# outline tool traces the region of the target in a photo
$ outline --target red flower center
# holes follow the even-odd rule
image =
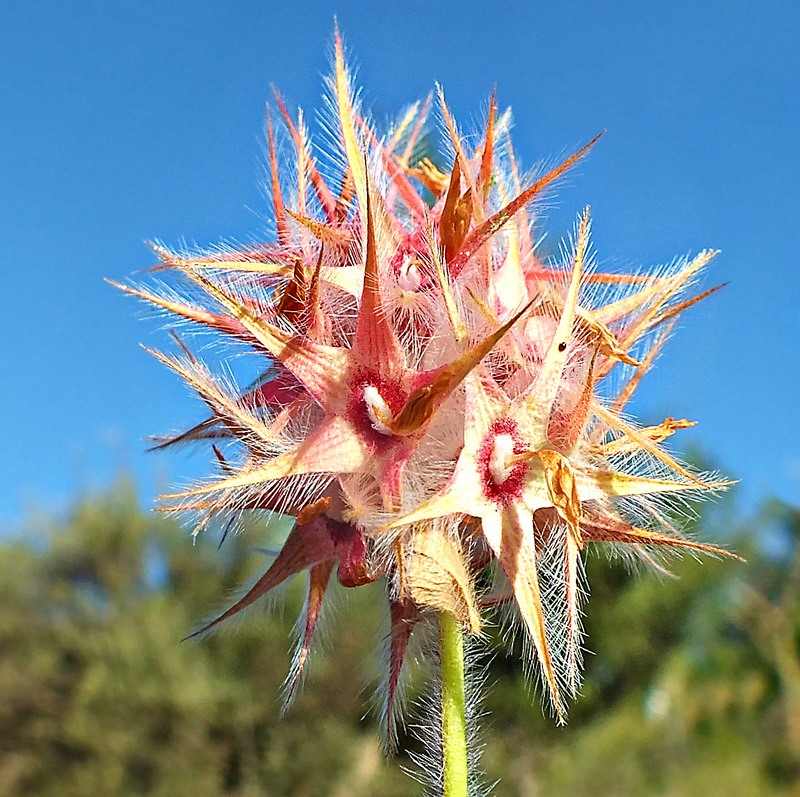
[[[502,418],[493,422],[477,453],[476,458],[479,476],[484,493],[487,498],[503,506],[521,497],[528,465],[526,460],[508,463],[507,459],[516,454],[524,453],[527,449],[525,442],[521,439],[516,422],[508,418]]]
[[[346,417],[367,443],[379,450],[397,441],[387,426],[402,409],[407,399],[407,393],[395,382],[384,379],[374,372],[362,372],[351,383],[351,393],[346,411]]]

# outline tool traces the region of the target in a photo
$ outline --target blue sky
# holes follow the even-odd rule
[[[742,480],[742,500],[751,504],[770,492],[797,503],[800,496],[800,435],[794,426],[800,397],[800,286],[796,210],[800,205],[799,6],[775,2],[641,2],[301,3],[136,0],[132,2],[4,3],[0,10],[0,257],[5,280],[0,328],[4,457],[0,461],[0,528],[13,529],[33,510],[61,511],[78,495],[111,483],[122,470],[134,473],[145,505],[171,479],[201,466],[182,455],[145,455],[141,437],[199,420],[203,412],[184,388],[137,345],[167,345],[158,323],[103,282],[103,276],[121,280],[154,262],[143,240],[212,244],[221,240],[254,241],[266,235],[268,206],[261,188],[263,157],[261,129],[271,82],[309,114],[319,107],[323,75],[328,72],[335,14],[356,66],[365,101],[377,120],[387,119],[440,81],[454,113],[466,127],[478,119],[496,82],[500,105],[515,110],[515,147],[526,166],[561,156],[605,129],[609,132],[548,203],[550,235],[561,236],[585,203],[593,206],[594,240],[601,262],[614,266],[655,265],[707,247],[722,249],[704,284],[728,283],[727,288],[688,314],[637,399],[635,410],[646,418],[669,415],[701,420],[682,440],[702,447],[727,474]]]

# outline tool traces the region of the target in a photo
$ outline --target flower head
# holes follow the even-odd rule
[[[587,545],[616,542],[647,558],[655,547],[723,553],[680,536],[661,511],[665,499],[677,494],[702,493],[724,486],[689,470],[663,449],[662,441],[690,422],[669,418],[657,426],[639,428],[623,416],[625,406],[660,348],[675,317],[706,294],[686,298],[686,291],[714,253],[706,252],[651,275],[602,273],[593,268],[588,207],[561,262],[543,261],[534,246],[535,200],[590,149],[595,139],[555,168],[528,181],[519,175],[509,136],[510,113],[498,115],[494,98],[477,146],[460,137],[440,89],[438,99],[452,156],[447,166],[414,157],[432,100],[413,106],[388,137],[380,138],[355,103],[337,34],[333,96],[335,149],[326,160],[337,165],[323,173],[301,120],[293,120],[278,95],[277,104],[296,155],[296,181],[288,187],[279,177],[272,119],[267,125],[276,239],[263,246],[196,254],[158,249],[162,267],[179,274],[185,293],[124,287],[126,291],[257,353],[261,376],[242,390],[213,375],[180,341],[180,356],[155,355],[190,383],[212,412],[207,421],[161,444],[211,441],[219,473],[212,481],[165,497],[166,508],[198,513],[198,531],[215,518],[261,509],[295,516],[295,523],[272,566],[242,599],[200,631],[214,627],[303,569],[310,575],[304,627],[288,687],[291,696],[304,666],[323,598],[334,569],[341,584],[352,587],[386,578],[391,621],[388,707],[390,716],[412,628],[433,609],[451,612],[472,632],[480,631],[482,608],[500,600],[516,604],[556,713],[563,718],[566,697],[578,689],[581,645],[582,552]],[[475,591],[478,575],[494,566],[502,583],[489,593]]]

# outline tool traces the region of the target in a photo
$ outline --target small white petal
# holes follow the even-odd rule
[[[494,482],[499,485],[505,482],[511,474],[512,469],[506,466],[506,460],[514,454],[515,441],[510,434],[498,434],[494,439],[491,453],[488,464],[489,472]]]
[[[378,391],[377,388],[371,385],[366,385],[363,390],[363,394],[368,416],[374,430],[385,435],[391,435],[392,431],[381,419],[393,420],[393,413]]]

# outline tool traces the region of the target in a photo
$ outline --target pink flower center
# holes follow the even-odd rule
[[[508,418],[501,418],[492,423],[476,455],[476,460],[481,483],[485,496],[489,499],[504,506],[521,497],[528,465],[527,461],[509,462],[512,457],[527,450],[526,444],[520,437],[516,422]]]
[[[404,405],[407,395],[397,383],[381,378],[377,373],[360,373],[351,384],[352,391],[346,412],[347,418],[363,439],[374,447],[381,449],[391,442],[396,440],[389,426]]]

